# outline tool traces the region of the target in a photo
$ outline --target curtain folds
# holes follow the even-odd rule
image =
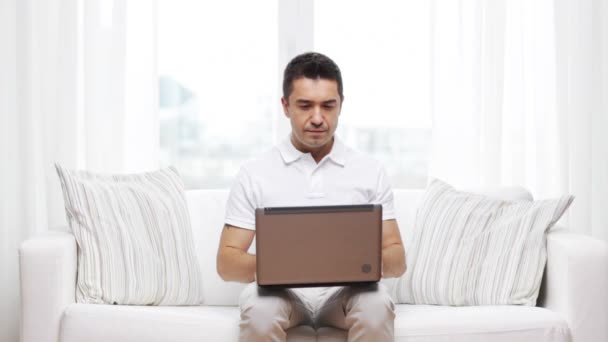
[[[68,168],[81,168],[102,172],[133,172],[158,168],[158,132],[155,55],[155,1],[67,0],[0,0],[0,124],[0,259],[2,279],[0,286],[0,335],[3,341],[18,341],[19,295],[17,247],[25,239],[50,229],[65,229],[66,223],[61,190],[53,165],[57,161]]]
[[[433,0],[431,14],[432,35],[431,96],[432,100],[433,136],[430,175],[464,188],[498,185],[521,185],[527,187],[537,199],[553,197],[568,193],[577,196],[572,206],[560,222],[575,231],[608,240],[608,211],[601,209],[608,198],[608,140],[604,133],[608,128],[608,32],[607,28],[608,4],[599,0],[534,0],[504,0],[492,1],[472,0],[457,2]]]

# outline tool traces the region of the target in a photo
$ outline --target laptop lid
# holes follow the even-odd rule
[[[378,204],[364,205],[319,206],[307,207],[280,207],[260,208],[256,210],[256,243],[257,281],[260,286],[300,287],[351,285],[358,283],[379,282],[381,275],[382,222],[382,206]]]

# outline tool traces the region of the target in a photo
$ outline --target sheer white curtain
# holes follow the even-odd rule
[[[430,174],[462,187],[477,187],[489,185],[522,185],[531,190],[535,198],[540,199],[568,193],[576,195],[576,199],[562,222],[573,230],[608,240],[608,211],[604,208],[608,197],[608,139],[604,133],[608,128],[608,3],[600,0],[508,0],[486,1],[481,0],[447,1],[433,0],[432,5],[432,95],[433,139]]]
[[[155,6],[153,1],[69,0],[0,0],[0,258],[0,340],[18,341],[19,294],[17,248],[23,240],[43,231],[65,228],[65,214],[60,186],[53,165],[55,161],[72,168],[80,168],[103,172],[128,172],[157,168],[158,129],[156,91],[154,29]],[[128,14],[138,11],[137,17]]]

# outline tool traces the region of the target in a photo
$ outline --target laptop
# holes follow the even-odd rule
[[[257,282],[260,287],[316,287],[327,286],[360,285],[378,282],[381,277],[382,223],[382,206],[378,204],[363,205],[318,206],[304,207],[269,207],[256,209],[255,217],[256,223],[256,242]]]

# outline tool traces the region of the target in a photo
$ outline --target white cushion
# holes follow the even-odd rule
[[[114,306],[108,305],[74,304],[66,309],[62,322],[60,342],[100,342],[111,341],[116,342],[139,341],[155,342],[168,341],[192,342],[205,341],[238,341],[239,307],[213,307],[209,306],[191,307]],[[452,342],[489,341],[550,342],[570,342],[568,327],[564,319],[555,313],[542,308],[518,306],[451,307],[416,305],[396,305],[395,341],[433,342],[438,341]],[[346,341],[346,331],[329,328],[322,328],[316,333],[309,327],[299,327],[288,330],[288,341],[314,341],[313,335],[318,334],[318,341]]]
[[[155,342],[178,341],[182,342],[219,341],[237,341],[239,330],[239,309],[235,307],[187,306],[178,307],[166,306],[137,306],[115,305],[71,304],[65,311],[62,320],[61,327],[60,342],[103,342],[138,341]]]
[[[200,271],[194,248],[190,223],[183,183],[176,169],[171,167],[152,172],[136,174],[101,174],[84,171],[69,170],[56,165],[63,191],[67,219],[78,245],[78,275],[76,297],[78,302],[99,304],[104,303],[155,305],[191,305],[201,303],[203,294]]]
[[[217,341],[237,341],[239,333],[239,311],[238,307],[191,306],[187,307],[154,306],[138,306],[74,304],[68,307],[64,313],[61,325],[60,342],[105,342],[109,341],[116,342],[138,341],[155,342],[177,341],[184,342]],[[288,340],[316,342],[316,332],[312,327],[300,326],[288,330]]]
[[[412,241],[407,254],[407,272],[397,282],[395,298],[400,303],[455,305],[475,305],[514,304],[535,305],[546,260],[546,232],[561,216],[573,200],[573,196],[565,196],[554,200],[532,201],[507,201],[483,195],[459,191],[436,178],[430,184],[417,212]]]
[[[517,306],[486,306],[460,307],[425,305],[412,305],[398,304],[396,308],[395,333],[396,340],[407,338],[407,342],[438,341],[462,342],[480,341],[496,341],[563,342],[570,341],[568,326],[563,317],[547,309],[535,307]]]

